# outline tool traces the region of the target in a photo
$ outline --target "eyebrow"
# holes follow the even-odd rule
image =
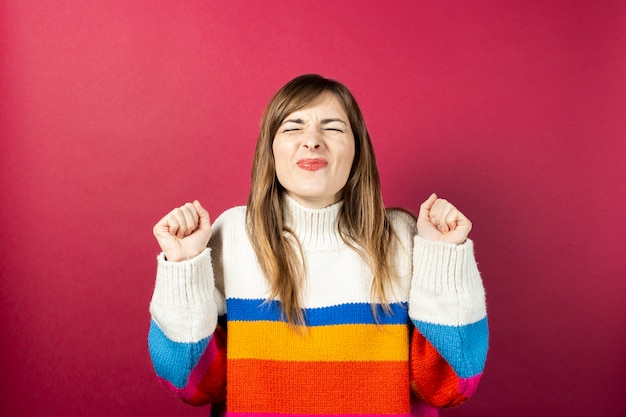
[[[343,120],[339,118],[329,118],[325,119],[322,119],[320,123],[324,125],[327,124],[334,122],[339,122],[345,125],[347,125],[347,123]],[[305,122],[301,119],[286,119],[282,124],[290,123],[303,124]]]
[[[329,119],[325,119],[321,120],[321,124],[326,124],[334,122],[339,122],[345,125],[347,125],[347,123],[343,120],[339,118],[327,118]]]

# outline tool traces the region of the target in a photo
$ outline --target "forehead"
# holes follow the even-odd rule
[[[326,118],[329,117],[340,118],[348,120],[348,116],[343,104],[336,95],[330,92],[324,92],[312,101],[301,108],[290,113],[284,118],[287,119],[294,116],[303,117],[314,117],[318,116]]]

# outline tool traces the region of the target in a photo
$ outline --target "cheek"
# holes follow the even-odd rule
[[[275,140],[272,145],[272,150],[274,158],[277,163],[286,161],[288,159],[290,151],[288,145],[283,141]]]

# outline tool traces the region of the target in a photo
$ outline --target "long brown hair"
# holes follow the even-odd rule
[[[282,312],[291,325],[305,325],[300,296],[300,288],[305,275],[304,259],[299,242],[283,222],[281,197],[285,190],[277,180],[272,144],[279,127],[288,115],[303,108],[325,92],[333,93],[344,107],[350,123],[355,142],[355,155],[350,174],[343,191],[343,204],[340,211],[338,223],[339,232],[344,242],[358,252],[370,266],[374,277],[372,288],[372,309],[376,318],[375,302],[380,303],[386,312],[390,311],[385,291],[391,280],[391,253],[394,234],[385,212],[380,189],[380,181],[373,148],[360,108],[350,92],[342,83],[313,74],[300,76],[290,81],[275,94],[265,110],[262,120],[254,157],[251,179],[251,187],[247,205],[246,230],[261,266],[270,284],[270,299],[277,298],[281,304]]]

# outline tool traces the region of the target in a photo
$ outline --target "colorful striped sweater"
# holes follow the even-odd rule
[[[416,416],[437,415],[434,408],[460,405],[474,392],[482,373],[486,357],[488,333],[483,285],[474,258],[472,241],[457,245],[428,241],[416,236],[415,219],[401,211],[389,211],[390,220],[401,244],[393,261],[398,277],[387,294],[391,301],[392,314],[385,313],[378,305],[378,324],[372,312],[371,297],[372,274],[360,256],[343,242],[337,231],[337,219],[342,202],[323,209],[307,209],[287,196],[284,200],[285,221],[302,245],[307,274],[302,297],[307,326],[301,334],[294,332],[282,318],[278,301],[268,299],[269,287],[245,232],[245,207],[236,207],[225,212],[215,221],[209,248],[193,259],[178,263],[168,262],[159,254],[155,288],[150,308],[152,319],[148,337],[150,353],[157,376],[164,386],[180,399],[194,405],[213,404],[212,411],[234,417],[313,416]]]

